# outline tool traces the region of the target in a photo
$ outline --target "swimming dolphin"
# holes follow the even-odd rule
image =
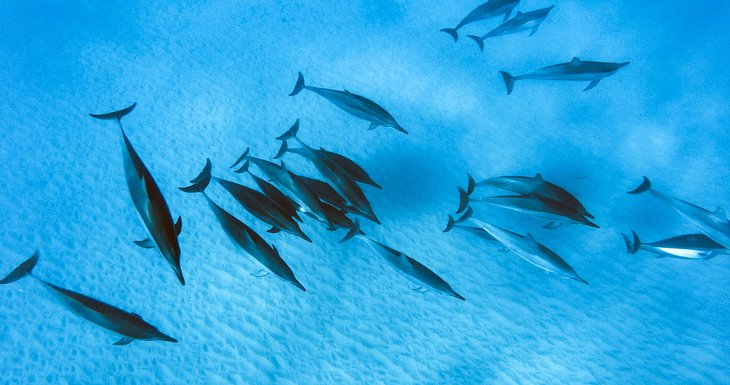
[[[207,159],[206,164],[199,176],[191,180],[192,185],[187,187],[180,187],[182,191],[190,193],[202,193],[227,236],[235,246],[248,254],[263,267],[283,280],[292,284],[301,290],[306,291],[304,287],[297,279],[291,269],[281,257],[276,247],[267,243],[264,239],[248,226],[218,205],[209,198],[205,191],[211,180],[212,163]]]
[[[633,254],[641,249],[656,254],[658,258],[668,257],[673,258],[703,260],[710,259],[721,254],[730,254],[730,250],[716,242],[704,234],[694,234],[682,235],[650,243],[642,243],[636,233],[632,230],[633,241],[625,234],[621,233],[627,248],[627,253]]]
[[[239,159],[239,162],[244,159],[255,165],[280,187],[290,192],[292,199],[302,208],[308,211],[314,215],[320,220],[327,224],[330,229],[335,228],[328,221],[321,202],[317,196],[306,183],[302,182],[299,176],[289,171],[282,161],[280,165],[265,160],[248,155],[249,149],[247,148],[244,153]],[[249,167],[245,162],[243,168]],[[236,172],[242,172],[240,169]]]
[[[305,85],[303,74],[299,72],[297,81],[293,90],[290,94],[291,97],[298,94],[304,89],[313,92],[319,95],[346,112],[357,117],[370,122],[369,130],[375,129],[379,126],[391,127],[406,134],[408,132],[400,126],[389,112],[379,105],[371,100],[362,96],[350,92],[346,90],[342,91],[315,87]]]
[[[471,175],[467,174],[469,181],[467,190],[470,195],[474,188],[486,186],[498,188],[514,192],[521,195],[525,195],[534,194],[539,196],[557,201],[577,211],[581,214],[590,218],[594,218],[581,203],[576,197],[564,189],[550,182],[544,180],[541,174],[537,173],[534,177],[516,176],[504,176],[485,179],[476,183]]]
[[[473,222],[493,236],[498,241],[511,251],[530,263],[545,271],[559,275],[563,277],[581,282],[587,285],[589,283],[581,278],[570,265],[554,252],[543,245],[537,242],[531,234],[523,236],[518,234],[474,219]]]
[[[156,182],[128,139],[121,123],[121,119],[136,107],[136,102],[131,105],[124,109],[103,114],[89,114],[94,118],[104,120],[116,120],[121,131],[124,144],[123,156],[124,160],[124,167],[128,188],[134,205],[151,238],[134,242],[138,245],[145,248],[156,248],[174,271],[181,284],[185,284],[180,264],[181,252],[178,239],[182,225],[180,216],[174,223],[168,206]]]
[[[482,36],[467,35],[477,43],[482,52],[484,49],[484,40],[489,38],[517,33],[522,31],[529,30],[531,31],[529,37],[535,34],[542,23],[548,15],[554,6],[551,6],[546,8],[540,9],[534,11],[523,13],[519,11],[516,13],[515,17],[504,22],[493,30]]]
[[[299,120],[297,119],[293,126],[285,133],[276,138],[282,141],[281,147],[275,158],[281,157],[287,152],[292,152],[302,156],[310,160],[324,178],[328,180],[339,195],[346,199],[358,213],[371,220],[379,224],[380,223],[363,191],[347,171],[329,157],[327,153],[315,151],[303,142],[296,136],[299,126]],[[289,148],[286,141],[290,139],[294,139],[303,147],[295,148]]]
[[[378,242],[367,236],[360,230],[359,221],[355,219],[353,226],[348,233],[340,242],[343,242],[357,236],[372,248],[394,268],[405,277],[414,283],[419,286],[416,291],[422,292],[429,288],[464,301],[466,299],[451,288],[448,283],[431,270],[419,262],[403,253]]]
[[[533,72],[517,76],[513,76],[504,71],[500,71],[506,86],[508,95],[513,91],[515,81],[527,79],[544,80],[577,81],[590,81],[588,86],[582,91],[587,91],[593,88],[604,78],[612,75],[622,68],[629,64],[629,62],[617,63],[587,61],[583,61],[576,57],[569,62],[545,67]]]
[[[512,11],[520,2],[520,0],[490,0],[479,6],[473,10],[458,23],[456,27],[452,28],[446,28],[439,30],[448,34],[453,38],[454,42],[458,42],[458,30],[465,25],[503,14],[505,15],[503,20],[505,21],[509,18]]]
[[[726,248],[730,248],[730,224],[724,210],[719,207],[713,212],[700,207],[688,202],[659,192],[652,189],[650,180],[644,176],[642,182],[639,187],[627,193],[638,194],[648,192],[652,195],[665,203],[681,215],[687,219],[700,231],[719,244]]]
[[[240,173],[248,172],[262,192],[279,206],[286,214],[300,222],[302,222],[301,217],[297,214],[301,211],[303,211],[299,205],[275,186],[249,171],[249,162],[245,161],[241,167],[233,172]],[[241,160],[240,158],[231,168],[236,166]]]
[[[158,340],[178,343],[176,339],[162,333],[154,326],[145,321],[137,314],[128,312],[103,302],[79,293],[60,287],[36,277],[32,272],[39,259],[39,255],[36,251],[30,258],[22,263],[0,281],[0,285],[12,283],[26,276],[33,277],[58,298],[67,308],[79,316],[106,329],[122,335],[122,337],[113,345],[126,345],[136,340]]]

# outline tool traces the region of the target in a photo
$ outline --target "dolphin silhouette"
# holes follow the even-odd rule
[[[546,8],[540,9],[534,11],[523,13],[519,11],[516,13],[515,17],[506,21],[483,36],[467,35],[477,43],[482,52],[484,49],[484,40],[490,38],[512,34],[527,30],[531,31],[529,36],[534,35],[537,31],[554,6],[551,6]]]
[[[489,0],[473,10],[468,14],[453,28],[445,28],[440,30],[440,32],[444,32],[448,34],[453,38],[454,42],[458,42],[458,30],[468,24],[504,14],[504,22],[510,17],[512,11],[520,2],[520,0]]]
[[[658,258],[668,257],[672,258],[702,260],[710,259],[721,254],[730,254],[730,250],[716,242],[704,234],[692,234],[682,235],[650,243],[645,243],[641,242],[636,232],[632,231],[633,241],[625,234],[621,233],[627,248],[627,253],[633,254],[640,250],[644,250],[656,254]]]
[[[145,248],[156,248],[174,271],[181,284],[185,284],[180,264],[181,252],[178,239],[182,225],[181,217],[174,223],[168,206],[156,182],[127,137],[121,123],[122,118],[134,110],[136,103],[124,109],[103,114],[90,114],[91,117],[102,120],[116,120],[121,131],[124,145],[123,151],[124,167],[128,188],[134,205],[151,238],[134,242],[138,245]]]
[[[500,71],[506,86],[508,95],[513,91],[515,81],[527,79],[544,80],[577,81],[589,81],[590,83],[583,91],[587,91],[595,87],[602,79],[612,75],[622,68],[628,65],[630,62],[616,63],[589,61],[582,61],[578,57],[574,57],[570,62],[558,64],[542,68],[533,72],[517,76],[513,76],[504,71]]]
[[[122,337],[113,345],[126,345],[136,340],[158,340],[172,342],[178,342],[177,340],[161,332],[154,326],[143,320],[139,315],[125,311],[101,301],[73,291],[66,289],[45,281],[35,276],[32,272],[39,259],[39,254],[37,250],[31,257],[22,263],[0,281],[0,285],[12,283],[26,276],[31,276],[57,297],[69,310],[83,318],[106,329],[122,335]]]

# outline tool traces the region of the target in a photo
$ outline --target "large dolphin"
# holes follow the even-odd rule
[[[521,195],[528,195],[533,194],[557,201],[577,211],[583,215],[590,218],[594,218],[577,198],[563,188],[545,180],[539,172],[534,177],[520,176],[505,176],[489,178],[476,183],[471,175],[467,174],[469,182],[467,191],[470,195],[474,188],[486,186],[498,188],[514,192]]]
[[[662,193],[652,189],[650,180],[644,176],[642,182],[639,187],[627,193],[638,194],[648,192],[652,195],[665,203],[692,223],[698,230],[706,235],[714,241],[727,248],[730,248],[730,221],[728,221],[725,211],[719,207],[713,212],[688,202]]]
[[[276,247],[267,243],[264,239],[248,226],[218,205],[209,198],[205,191],[211,180],[212,163],[207,159],[205,167],[198,176],[191,181],[192,185],[187,187],[181,187],[180,190],[190,193],[202,193],[227,236],[235,246],[248,254],[267,270],[283,280],[292,284],[301,290],[306,291],[304,287],[297,279],[291,269],[281,257]]]
[[[513,232],[477,220],[473,220],[478,226],[482,228],[490,234],[507,248],[525,260],[543,270],[570,279],[586,284],[589,283],[581,278],[570,265],[554,252],[543,245],[537,242],[531,234],[523,236]]]
[[[621,233],[627,248],[627,253],[633,254],[640,250],[644,250],[656,254],[658,258],[668,257],[672,258],[702,260],[710,259],[721,254],[730,254],[730,250],[716,242],[704,234],[692,234],[682,235],[650,243],[645,243],[641,242],[637,234],[632,230],[633,241],[625,234]]]
[[[453,28],[446,28],[439,30],[448,34],[454,39],[454,43],[458,41],[458,30],[465,25],[504,14],[504,22],[510,17],[512,11],[520,2],[520,0],[489,0],[473,10],[468,14]]]
[[[299,118],[286,133],[276,138],[282,141],[281,147],[275,158],[279,158],[287,152],[292,152],[302,156],[310,160],[320,173],[326,179],[331,183],[332,187],[356,209],[358,213],[371,220],[379,224],[380,223],[374,212],[370,203],[360,187],[347,171],[329,157],[327,153],[314,150],[303,142],[297,137],[297,133],[299,126]],[[290,139],[294,139],[302,146],[297,148],[289,148],[286,141]]]
[[[374,240],[366,235],[360,229],[359,221],[356,219],[353,224],[352,228],[340,242],[343,242],[356,237],[360,238],[374,250],[394,268],[405,277],[415,284],[420,286],[414,290],[422,292],[430,288],[436,291],[456,298],[462,300],[466,299],[458,293],[444,280],[431,270],[416,260],[408,256],[401,252]]]
[[[533,72],[517,76],[513,76],[504,71],[500,71],[506,86],[508,95],[513,91],[515,81],[528,79],[543,80],[578,81],[589,81],[590,83],[583,91],[587,91],[595,87],[602,79],[612,75],[622,68],[629,64],[629,62],[616,63],[588,61],[582,61],[578,57],[574,57],[570,62],[558,64],[542,68]]]
[[[484,40],[490,38],[512,34],[527,30],[531,31],[529,37],[535,34],[554,6],[551,6],[546,8],[540,9],[534,11],[523,13],[519,11],[516,13],[515,17],[504,22],[493,30],[482,36],[467,35],[477,43],[482,52],[484,49]]]
[[[12,283],[26,276],[33,277],[52,293],[70,310],[79,316],[106,329],[122,335],[122,337],[113,345],[126,345],[135,340],[158,340],[172,342],[178,342],[177,340],[161,332],[154,326],[145,321],[137,314],[128,312],[101,301],[73,291],[66,289],[45,281],[33,275],[32,271],[39,259],[39,255],[36,251],[30,258],[22,263],[0,281],[0,285]]]
[[[305,85],[304,78],[301,72],[298,72],[298,79],[290,96],[296,95],[305,89],[319,95],[346,112],[357,117],[370,122],[369,130],[375,129],[379,126],[391,127],[406,134],[408,132],[400,126],[389,112],[373,101],[360,95],[355,94],[346,90],[342,91],[316,87],[309,86]]]
[[[123,142],[124,167],[128,188],[134,205],[150,237],[144,240],[134,242],[140,246],[147,248],[156,248],[174,271],[181,284],[185,284],[180,264],[181,252],[178,239],[181,230],[182,222],[180,217],[174,223],[168,206],[156,182],[128,139],[121,123],[121,118],[128,114],[136,107],[136,103],[124,109],[103,114],[89,114],[94,118],[104,120],[116,120],[121,131]]]

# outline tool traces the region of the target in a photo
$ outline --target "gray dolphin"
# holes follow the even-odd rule
[[[682,235],[650,243],[645,243],[641,242],[637,234],[632,230],[633,241],[625,234],[621,233],[627,248],[627,253],[633,254],[641,249],[656,254],[657,258],[670,257],[670,258],[703,260],[710,259],[721,254],[730,254],[730,250],[716,242],[704,234],[692,234]]]
[[[563,188],[545,180],[539,172],[534,177],[518,176],[504,176],[485,179],[476,183],[471,175],[467,174],[469,180],[467,192],[471,193],[475,187],[481,187],[486,186],[498,188],[514,192],[521,195],[535,194],[550,199],[557,201],[569,207],[574,209],[583,215],[590,218],[594,218],[577,198]]]
[[[652,195],[665,203],[688,220],[700,231],[719,244],[730,249],[730,221],[728,221],[725,211],[719,207],[713,212],[688,202],[659,192],[652,189],[650,180],[644,176],[642,182],[639,187],[627,193],[638,194],[648,192]]]
[[[352,93],[346,90],[342,91],[316,87],[309,86],[305,85],[304,78],[301,72],[299,72],[297,81],[293,90],[290,94],[291,97],[298,94],[304,89],[316,93],[344,111],[354,116],[370,122],[369,130],[375,129],[379,126],[391,127],[406,134],[408,132],[400,126],[389,112],[373,101],[360,95]]]
[[[248,254],[263,267],[283,280],[292,284],[301,290],[306,291],[304,287],[297,279],[291,269],[281,257],[276,247],[267,243],[264,239],[248,226],[218,205],[209,198],[205,191],[211,180],[212,163],[207,159],[206,164],[199,176],[191,180],[192,185],[187,187],[180,187],[182,191],[190,193],[202,193],[227,236],[235,246]]]
[[[629,64],[629,62],[618,63],[587,61],[582,61],[578,57],[574,57],[570,62],[545,67],[533,72],[517,76],[513,76],[504,71],[500,71],[506,86],[508,95],[513,91],[515,81],[528,79],[543,80],[578,81],[589,81],[590,83],[583,91],[587,91],[595,87],[602,79],[612,75],[622,68]]]
[[[481,227],[511,251],[530,263],[547,272],[553,273],[563,277],[581,282],[587,285],[589,283],[581,278],[571,266],[554,252],[543,245],[537,242],[531,234],[523,236],[518,234],[477,220],[472,220],[480,227]]]
[[[128,188],[134,205],[150,237],[141,241],[134,241],[138,245],[145,248],[156,248],[174,271],[181,284],[185,284],[180,264],[181,252],[178,239],[181,230],[182,222],[180,217],[174,223],[168,206],[156,182],[128,139],[121,123],[121,118],[128,114],[136,107],[136,103],[124,109],[104,114],[89,114],[94,118],[104,120],[116,120],[121,131],[124,144],[123,156],[124,160],[124,167]]]
[[[32,271],[39,259],[39,255],[36,251],[32,256],[17,267],[0,281],[0,285],[12,283],[26,276],[33,277],[52,293],[72,312],[85,319],[106,329],[122,335],[122,337],[113,345],[126,345],[135,340],[159,340],[171,342],[178,342],[176,339],[162,333],[154,326],[145,321],[137,314],[128,312],[93,298],[55,285],[45,281],[33,275]]]
[[[376,241],[366,235],[360,230],[359,221],[355,219],[353,226],[344,238],[339,242],[343,242],[357,236],[372,248],[394,268],[405,277],[415,284],[419,286],[415,291],[422,291],[429,288],[464,301],[466,299],[458,293],[444,280],[431,270],[416,260],[408,256],[403,253]]]
[[[516,13],[515,17],[504,22],[500,25],[483,36],[467,35],[477,43],[482,52],[484,49],[484,40],[490,38],[512,34],[527,30],[531,31],[529,37],[535,34],[554,6],[551,6],[546,8],[540,9],[534,11],[523,13],[519,11]]]
[[[371,220],[379,224],[380,223],[363,191],[356,182],[345,169],[331,159],[326,152],[319,151],[315,151],[303,142],[297,137],[297,133],[299,126],[299,118],[286,133],[276,138],[282,141],[281,147],[275,158],[279,158],[287,152],[292,152],[302,156],[310,160],[324,178],[328,180],[339,195],[346,199],[358,213]],[[295,148],[289,148],[286,141],[290,139],[294,139],[303,147]]]
[[[453,38],[454,42],[458,42],[458,30],[465,25],[504,14],[504,22],[510,17],[512,11],[520,2],[520,0],[489,0],[473,10],[468,14],[453,28],[446,28],[439,30],[448,34]]]

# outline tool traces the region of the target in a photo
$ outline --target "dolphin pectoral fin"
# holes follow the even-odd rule
[[[542,226],[542,228],[547,229],[555,229],[561,226],[561,224],[559,223],[554,222],[550,222]]]
[[[582,91],[587,91],[593,88],[599,83],[601,79],[597,79],[590,82],[590,84]]]
[[[503,17],[503,22],[507,21],[511,15],[512,10],[510,10],[506,12],[504,18]]]
[[[379,125],[375,123],[371,123],[369,127],[368,126],[368,130],[372,130],[376,129]]]
[[[269,233],[277,233],[281,231],[281,229],[276,227],[277,226],[271,226],[273,227],[266,231]]]
[[[417,287],[412,289],[412,290],[418,293],[425,293],[429,290],[428,289],[421,286]]]
[[[156,247],[154,241],[149,238],[146,239],[137,241],[133,241],[134,243],[140,247],[147,249],[151,249]]]
[[[120,338],[119,340],[113,343],[113,345],[120,346],[128,345],[129,344],[134,341],[134,339],[129,337],[125,337],[127,336]]]
[[[269,275],[269,272],[262,269],[250,274],[251,275],[257,278],[261,278],[266,276]]]
[[[182,226],[182,218],[179,216],[175,224],[175,229],[177,237],[178,236],[181,234]]]
[[[538,30],[539,29],[539,25],[538,25],[534,27],[533,27],[529,35],[530,37],[534,35]]]

